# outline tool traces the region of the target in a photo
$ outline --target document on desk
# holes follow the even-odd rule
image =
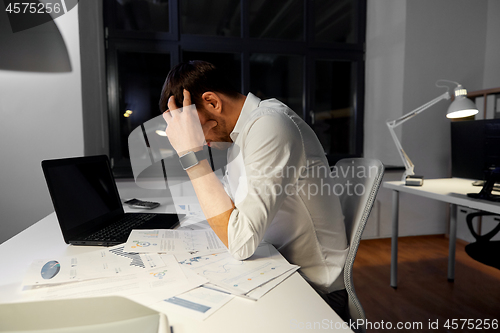
[[[123,252],[124,244],[115,246],[77,255],[57,258],[45,259],[40,259],[35,261],[31,264],[23,281],[23,285],[39,285],[56,284],[108,277],[135,273],[150,269],[159,268],[165,266],[165,264],[159,255],[152,253],[143,254]]]
[[[293,265],[294,267],[288,271],[277,277],[254,289],[245,295],[247,297],[254,300],[258,300],[285,280],[300,268],[299,266]],[[281,261],[288,264],[285,258],[271,245],[267,244],[269,248],[270,254],[269,258],[274,260]]]
[[[54,285],[33,286],[35,287],[23,289],[23,300],[42,300],[85,297],[90,297],[112,295],[124,296],[144,304],[152,304],[188,291],[199,286],[207,281],[206,279],[198,279],[194,280],[187,279],[181,268],[172,255],[163,258],[165,266],[160,268],[150,269],[137,273],[70,283]]]
[[[191,204],[193,203],[189,204],[177,204],[176,206],[176,210],[177,214],[184,214],[187,216],[198,216],[203,215],[203,213],[200,205],[199,203]]]
[[[170,253],[168,254],[184,253],[204,255],[226,252],[227,248],[220,240],[212,229],[196,230],[181,230],[159,229],[153,230],[133,230],[125,244],[125,251],[141,253]]]
[[[237,295],[244,295],[270,281],[291,270],[297,270],[298,266],[289,264],[286,260],[278,260],[272,259],[270,254],[269,245],[265,244],[264,246],[260,246],[252,257],[243,261],[239,261],[233,258],[228,252],[206,256],[201,256],[181,261],[180,264],[188,266],[199,275],[208,279],[211,283]]]
[[[262,297],[281,283],[285,280],[300,268],[299,266],[295,266],[292,269],[263,284],[247,293],[243,295],[237,295],[248,299],[256,301]],[[261,252],[263,247],[268,247],[269,251],[269,259],[273,259],[288,264],[285,258],[270,244],[264,243],[259,245]],[[203,285],[204,287],[223,292],[230,293],[232,292],[213,284],[209,283]]]
[[[235,297],[230,294],[217,291],[203,287],[199,287],[185,293],[172,297],[166,298],[161,302],[153,304],[150,307],[158,311],[165,313],[175,312],[198,320],[204,320],[214,313]]]

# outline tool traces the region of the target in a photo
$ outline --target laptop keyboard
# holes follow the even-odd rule
[[[84,239],[88,241],[112,241],[121,239],[129,234],[130,230],[140,226],[149,220],[156,216],[156,214],[152,214],[136,214],[124,217],[124,218],[92,234]]]

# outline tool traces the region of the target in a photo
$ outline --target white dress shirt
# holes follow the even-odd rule
[[[224,183],[226,191],[236,205],[230,217],[228,228],[229,251],[236,259],[243,260],[252,255],[261,241],[265,241],[274,245],[290,263],[301,266],[300,273],[317,289],[325,293],[345,288],[343,281],[343,268],[348,249],[343,216],[339,199],[333,190],[333,180],[330,176],[328,163],[321,145],[312,129],[286,105],[275,99],[262,101],[249,92],[234,129],[230,135],[233,143],[228,152],[228,161]]]

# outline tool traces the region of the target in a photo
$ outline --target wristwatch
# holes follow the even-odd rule
[[[205,153],[204,150],[201,150],[196,152],[190,151],[186,153],[179,157],[180,163],[183,169],[187,170],[198,164],[199,164],[199,162],[207,158]]]

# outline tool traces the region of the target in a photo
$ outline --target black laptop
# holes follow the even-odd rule
[[[170,214],[138,213],[125,213],[122,204],[110,166],[108,157],[104,155],[48,160],[41,161],[43,171],[65,242],[72,245],[112,246],[126,242],[132,229],[167,229],[175,227],[184,215]]]

